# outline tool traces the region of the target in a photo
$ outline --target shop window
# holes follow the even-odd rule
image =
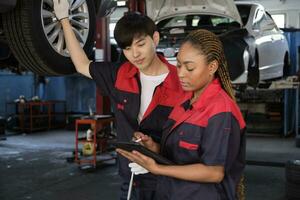
[[[279,28],[285,28],[285,21],[286,19],[285,14],[273,14],[271,15],[276,24]]]

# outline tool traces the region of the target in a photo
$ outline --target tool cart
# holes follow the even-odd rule
[[[75,162],[79,164],[80,167],[85,166],[91,166],[96,169],[97,161],[97,155],[107,152],[109,150],[107,144],[108,140],[114,137],[111,133],[112,125],[113,127],[114,117],[111,115],[97,115],[93,116],[86,116],[76,120],[75,125]],[[110,133],[102,134],[108,126]],[[82,131],[82,127],[89,127],[87,131]],[[115,156],[111,156],[105,160],[115,159]],[[102,158],[101,161],[105,161]]]

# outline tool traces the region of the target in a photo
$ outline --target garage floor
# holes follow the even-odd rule
[[[0,141],[0,200],[7,200],[31,199],[36,200],[54,200],[58,199],[71,200],[113,200],[118,199],[119,183],[120,180],[117,174],[117,168],[114,160],[107,161],[98,166],[96,170],[92,172],[84,171],[80,170],[76,164],[67,162],[66,158],[71,157],[74,146],[74,132],[62,130],[58,131],[40,132],[28,134],[9,135],[6,141]],[[285,174],[283,164],[290,159],[300,159],[300,149],[295,147],[293,138],[263,137],[248,136],[247,145],[247,158],[249,165],[247,165],[245,173],[247,182],[247,200],[285,200]],[[271,165],[277,166],[258,166],[260,165]],[[103,156],[111,156],[109,154]]]

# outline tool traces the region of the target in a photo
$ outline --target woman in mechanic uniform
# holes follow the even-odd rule
[[[245,164],[245,138],[244,134],[245,124],[240,111],[236,103],[227,69],[225,58],[221,42],[216,35],[206,30],[196,30],[189,34],[182,44],[177,57],[178,63],[178,67],[177,71],[182,87],[186,91],[192,91],[193,95],[186,95],[186,100],[181,104],[175,107],[170,115],[166,125],[160,146],[160,151],[162,155],[175,163],[175,165],[164,165],[158,164],[152,159],[136,151],[130,152],[118,149],[117,151],[134,162],[135,162],[154,174],[160,175],[159,182],[157,188],[156,199],[163,200],[167,199],[174,200],[199,200],[238,199],[237,191],[237,187],[242,175]],[[156,143],[150,138],[139,133],[135,136],[141,138],[145,146],[151,149],[158,149]]]

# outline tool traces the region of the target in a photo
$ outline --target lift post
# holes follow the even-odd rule
[[[299,60],[300,50],[300,29],[284,29],[284,32],[289,44],[290,55],[291,65],[291,74],[295,74],[299,72],[300,58]],[[293,93],[295,106],[294,109],[290,109],[294,112],[295,122],[296,146],[300,148],[300,143],[299,126],[299,88],[295,89]],[[285,99],[285,107],[288,107],[289,102],[287,101],[290,99]]]
[[[108,61],[108,63],[111,59],[110,54],[111,51],[110,46],[109,25],[109,18],[107,17],[97,17],[96,22],[96,39],[95,37],[96,43],[95,60],[98,61]],[[110,113],[110,102],[108,98],[101,95],[99,90],[97,87],[96,92],[96,113],[99,114],[106,114]]]

